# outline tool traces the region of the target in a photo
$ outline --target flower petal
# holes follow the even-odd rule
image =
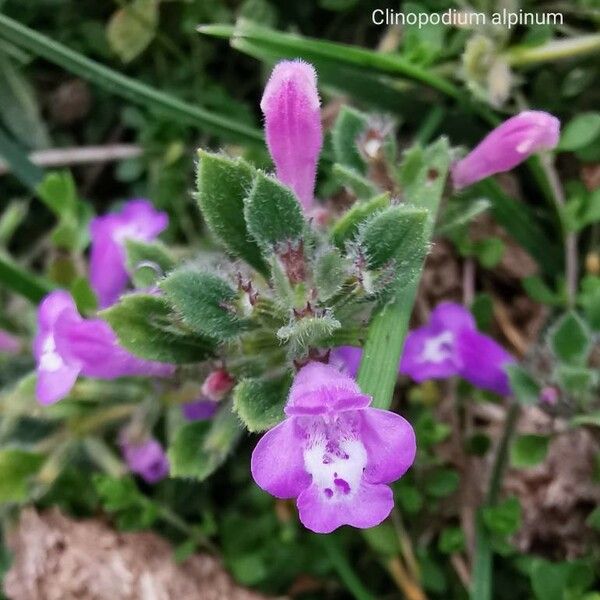
[[[322,143],[322,136],[319,100],[316,82],[316,72],[310,64],[298,61],[283,61],[276,65],[268,82],[261,101],[261,108],[265,117],[265,131],[268,148],[276,167],[278,179],[293,190],[306,211],[312,206],[318,158]]]
[[[331,349],[329,364],[337,368],[343,373],[347,374],[354,378],[356,377],[360,364],[362,356],[362,348],[354,346],[342,346]]]
[[[366,481],[376,484],[383,483],[390,483],[400,478],[410,467],[414,461],[416,453],[416,440],[414,431],[410,423],[401,416],[390,411],[372,408],[367,408],[360,412],[362,421],[360,434],[360,438],[366,449],[368,458],[366,467],[363,475]]]
[[[406,339],[399,368],[400,373],[407,375],[417,382],[433,379],[444,378],[458,374],[459,368],[454,347],[454,335],[448,331],[437,333],[428,325],[417,329],[409,333]]]
[[[491,338],[476,331],[465,330],[457,336],[457,353],[460,357],[462,365],[460,375],[474,386],[494,392],[505,397],[511,393],[508,377],[505,371],[505,367],[516,360],[504,348]]]
[[[60,367],[54,370],[45,370],[38,368],[36,386],[36,397],[40,404],[45,405],[53,404],[68,395],[75,383],[79,374],[79,367],[63,363]]]
[[[298,496],[311,482],[311,476],[305,471],[302,447],[302,432],[297,430],[294,417],[284,421],[263,435],[252,453],[251,466],[252,475],[255,481],[262,489],[279,498],[292,498]]]
[[[386,485],[374,485],[363,481],[355,494],[346,498],[337,496],[330,498],[317,485],[312,485],[300,494],[297,501],[300,520],[305,527],[316,533],[329,533],[343,525],[349,525],[359,528],[369,528],[380,524],[390,513],[393,507],[393,494],[391,488]]]
[[[370,397],[362,393],[357,383],[350,377],[332,366],[317,362],[310,362],[297,373],[291,388],[288,401],[284,411],[288,415],[315,415],[363,408],[369,405],[371,401]]]
[[[429,325],[435,332],[439,332],[446,330],[453,332],[457,332],[466,329],[476,329],[476,323],[474,318],[470,311],[460,304],[451,302],[442,302],[433,310],[430,317]]]

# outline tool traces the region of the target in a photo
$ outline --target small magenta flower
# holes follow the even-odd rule
[[[234,380],[230,373],[226,369],[220,368],[211,372],[204,381],[201,390],[203,395],[213,402],[218,402],[224,398],[234,386]]]
[[[110,214],[93,219],[90,225],[91,239],[90,272],[90,282],[98,298],[100,308],[104,308],[116,302],[127,285],[128,277],[126,266],[125,241],[129,239],[143,241],[150,241],[157,237],[168,225],[168,217],[166,213],[157,211],[148,200],[139,199],[127,202],[119,212]]]
[[[304,526],[317,533],[328,533],[345,524],[361,528],[372,527],[382,522],[389,514],[393,506],[393,494],[388,484],[400,478],[413,463],[416,451],[415,433],[407,421],[395,413],[370,407],[371,397],[363,394],[353,379],[329,365],[311,361],[299,371],[293,383],[285,409],[286,419],[263,436],[254,449],[251,462],[252,475],[259,486],[277,498],[297,498],[299,517]]]
[[[218,410],[218,403],[210,399],[204,397],[195,401],[183,403],[181,406],[181,410],[184,417],[187,421],[199,421],[212,419]]]
[[[310,209],[313,202],[318,158],[322,144],[322,132],[320,116],[320,103],[317,88],[315,69],[309,64],[296,59],[296,61],[283,61],[276,65],[266,86],[261,102],[261,108],[265,118],[265,131],[268,148],[275,165],[278,179],[294,191],[305,211]]]
[[[452,170],[453,185],[457,189],[463,188],[494,174],[511,170],[536,152],[553,149],[558,143],[560,135],[560,121],[551,114],[541,111],[524,111],[510,118],[493,130],[464,158],[453,165]]]
[[[65,291],[60,290],[49,293],[43,300],[38,309],[38,331],[34,341],[34,355],[37,362],[37,379],[36,394],[40,403],[46,405],[54,403],[68,394],[79,375],[104,379],[113,379],[125,376],[141,375],[163,377],[172,374],[175,369],[172,365],[140,359],[131,354],[119,345],[115,334],[108,324],[100,319],[83,319],[79,314],[72,297]]]
[[[505,367],[515,361],[513,357],[491,338],[478,332],[473,316],[461,305],[449,302],[445,302],[438,305],[432,313],[428,324],[409,333],[406,340],[399,371],[418,382],[433,379],[445,378],[457,375],[462,377],[477,387],[494,392],[500,395],[510,395],[510,388],[508,378],[505,372]]]
[[[21,344],[18,338],[7,332],[3,330],[0,330],[0,353],[15,354],[19,352],[21,348]]]
[[[169,475],[169,464],[168,459],[161,444],[155,438],[150,438],[140,443],[134,443],[125,439],[123,435],[120,445],[123,456],[130,471],[140,476],[145,481],[150,484],[155,484]]]

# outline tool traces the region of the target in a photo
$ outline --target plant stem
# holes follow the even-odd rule
[[[365,588],[354,571],[346,556],[343,552],[335,535],[319,535],[315,538],[320,542],[333,566],[342,581],[348,590],[356,600],[375,600],[374,596]]]
[[[50,38],[35,31],[0,13],[0,37],[45,59],[58,65],[76,75],[127,99],[136,104],[140,104],[159,111],[168,116],[199,127],[210,133],[253,145],[263,144],[263,137],[260,131],[241,123],[235,122],[232,118],[219,115],[195,105],[189,104],[143,83],[128,77],[74,51]]]
[[[473,570],[473,585],[470,595],[471,600],[492,600],[492,594],[493,574],[492,570],[493,562],[493,555],[488,534],[482,519],[481,511],[478,511],[476,517],[476,539],[475,556]],[[516,402],[512,402],[507,412],[503,433],[497,451],[491,474],[484,506],[492,506],[497,503],[501,487],[502,479],[507,462],[509,443],[515,428],[520,408]]]
[[[540,159],[540,163],[552,191],[552,195],[556,204],[556,208],[560,219],[563,236],[565,256],[565,274],[567,295],[569,306],[575,306],[578,283],[578,251],[577,234],[569,229],[564,216],[564,209],[566,202],[564,191],[552,159],[551,155],[543,155]]]
[[[590,34],[566,39],[554,40],[542,45],[533,47],[521,46],[511,48],[506,52],[505,57],[511,66],[522,66],[557,60],[570,58],[586,54],[590,54],[600,50],[600,34]]]

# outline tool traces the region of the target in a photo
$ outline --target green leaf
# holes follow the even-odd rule
[[[576,396],[582,405],[584,405],[585,394],[591,391],[596,376],[597,381],[598,375],[594,370],[583,367],[562,364],[557,366],[556,373],[558,380],[563,388],[572,395]]]
[[[539,402],[540,394],[540,386],[534,378],[519,364],[507,365],[506,370],[510,383],[510,387],[515,397],[520,404],[525,406],[530,405],[535,405]]]
[[[346,242],[352,241],[358,232],[361,224],[366,221],[375,213],[389,206],[390,202],[390,196],[389,192],[385,192],[366,201],[354,204],[333,226],[331,230],[331,236],[334,243],[337,247],[343,250],[345,246]]]
[[[274,178],[259,172],[256,177],[251,192],[244,202],[244,214],[248,230],[252,236],[261,246],[270,251],[275,245],[300,239],[304,231],[305,223],[300,204],[292,191]]]
[[[177,432],[168,450],[168,456],[171,468],[171,476],[175,477],[190,478],[202,481],[211,475],[225,460],[242,434],[241,425],[237,417],[231,410],[231,405],[227,403],[212,421],[198,421],[184,424]]]
[[[514,534],[521,527],[521,506],[517,497],[510,497],[494,506],[486,506],[482,508],[482,514],[483,520],[487,528],[492,532],[501,536],[506,536]]]
[[[233,403],[234,409],[246,427],[250,432],[261,432],[273,427],[283,420],[284,416],[283,410],[291,383],[291,378],[288,374],[283,377],[271,379],[244,379],[238,383],[233,392]]]
[[[326,301],[339,292],[347,277],[348,270],[346,262],[339,251],[334,248],[329,248],[316,257],[313,268],[313,273],[314,283],[318,292],[318,296],[321,301]]]
[[[37,192],[38,196],[58,218],[75,218],[77,209],[78,197],[76,186],[70,171],[54,171],[45,175],[43,179],[39,184],[37,188]]]
[[[546,457],[550,440],[548,436],[532,434],[525,434],[517,437],[514,441],[510,449],[510,461],[512,466],[516,468],[527,468],[535,466],[544,461]]]
[[[478,241],[473,244],[473,248],[474,254],[481,265],[488,269],[492,269],[501,261],[504,254],[505,248],[503,241],[499,238],[491,237]]]
[[[425,490],[427,494],[435,498],[443,498],[455,492],[458,488],[460,479],[459,475],[455,470],[448,468],[438,468],[428,474],[425,484]]]
[[[31,149],[47,148],[50,142],[47,129],[44,121],[40,114],[40,110],[34,90],[25,74],[20,72],[8,54],[2,49],[0,53],[0,115],[5,126],[20,143]]]
[[[442,531],[438,541],[438,549],[445,554],[451,554],[464,551],[465,545],[465,536],[463,530],[458,527],[447,527]]]
[[[156,32],[159,14],[157,0],[133,0],[133,1],[119,9],[112,15],[107,28],[107,39],[112,50],[126,63],[131,61],[144,51],[154,38]]]
[[[44,455],[14,448],[5,448],[0,451],[0,502],[4,503],[11,502],[22,502],[28,499],[30,480],[39,470],[45,459]]]
[[[159,515],[158,506],[143,494],[138,488],[134,480],[130,477],[117,478],[102,474],[94,474],[93,483],[104,509],[115,517],[118,529],[129,531],[148,529],[154,524]]]
[[[197,176],[197,199],[205,221],[213,234],[233,256],[240,258],[265,275],[268,270],[262,258],[258,245],[250,238],[244,216],[244,200],[252,186],[255,170],[247,163],[241,159],[232,159],[220,154],[213,154],[200,150]]]
[[[560,318],[551,329],[548,336],[548,341],[551,349],[559,361],[569,364],[576,365],[583,365],[587,358],[591,342],[590,333],[584,321],[574,312],[569,312]]]
[[[238,335],[245,329],[245,323],[238,318],[235,309],[238,294],[227,281],[218,276],[208,272],[196,270],[188,267],[183,267],[171,273],[160,285],[168,300],[182,316],[184,322],[195,331],[221,341],[229,339]]]
[[[600,330],[600,277],[589,275],[584,277],[581,283],[581,292],[578,298],[578,302],[583,308],[587,321],[595,332]]]
[[[170,254],[167,247],[159,241],[150,242],[128,239],[125,242],[127,261],[127,269],[135,285],[139,288],[148,288],[155,285],[162,276],[172,270],[175,264],[173,257]]]
[[[368,123],[368,118],[366,114],[348,106],[344,105],[341,109],[336,119],[331,135],[332,143],[336,162],[344,166],[354,170],[359,174],[364,174],[366,169],[366,164],[358,149],[357,139],[366,131]]]
[[[569,563],[553,563],[539,558],[534,565],[530,575],[533,590],[537,600],[564,600],[569,576],[570,568]]]
[[[401,551],[400,544],[397,533],[393,525],[387,521],[377,526],[364,530],[363,534],[369,546],[379,555],[390,558],[398,555]]]
[[[425,232],[429,215],[427,210],[402,206],[394,206],[377,213],[362,226],[357,238],[358,247],[366,258],[368,268],[375,271],[382,270],[383,283],[381,289],[371,290],[380,293],[386,300],[400,286],[404,286],[417,278],[422,263],[427,251],[427,241]]]
[[[331,315],[325,315],[323,316],[308,316],[292,320],[290,324],[280,328],[277,332],[277,337],[289,346],[289,352],[292,357],[297,357],[306,355],[310,347],[330,346],[330,339],[334,332],[341,327],[340,322]]]
[[[213,355],[215,343],[203,336],[193,334],[182,328],[165,299],[155,295],[131,294],[122,297],[118,303],[100,313],[101,317],[107,320],[117,335],[120,343],[133,354],[149,360],[180,364],[199,362]]]
[[[348,188],[355,193],[357,197],[361,199],[368,198],[380,192],[378,186],[351,167],[335,163],[332,168],[331,174],[336,179],[339,184]]]
[[[560,306],[564,304],[563,298],[549,287],[539,275],[532,275],[521,280],[521,283],[528,296],[535,301],[550,306]]]
[[[596,112],[589,112],[579,114],[572,119],[564,128],[559,145],[559,150],[568,151],[572,151],[577,150],[586,146],[600,136],[600,113]]]
[[[403,478],[400,482],[395,485],[395,497],[399,503],[403,511],[404,511],[411,515],[417,514],[422,508],[424,503],[424,499],[422,494],[415,486],[405,482]]]

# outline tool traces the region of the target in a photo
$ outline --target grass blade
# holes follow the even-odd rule
[[[32,302],[37,304],[44,296],[52,290],[52,285],[48,282],[30,273],[23,268],[13,262],[10,258],[3,254],[0,254],[0,286],[5,288],[24,297]]]
[[[68,71],[134,103],[142,105],[178,120],[198,127],[210,133],[233,140],[254,145],[263,143],[263,136],[260,130],[236,122],[230,117],[220,116],[200,107],[187,103],[109,68],[78,53],[44,35],[37,32],[0,13],[0,37],[63,68]]]
[[[37,186],[41,181],[43,177],[43,170],[31,162],[23,149],[21,149],[0,127],[0,155],[9,166],[11,171],[23,185],[33,192],[35,192]]]

